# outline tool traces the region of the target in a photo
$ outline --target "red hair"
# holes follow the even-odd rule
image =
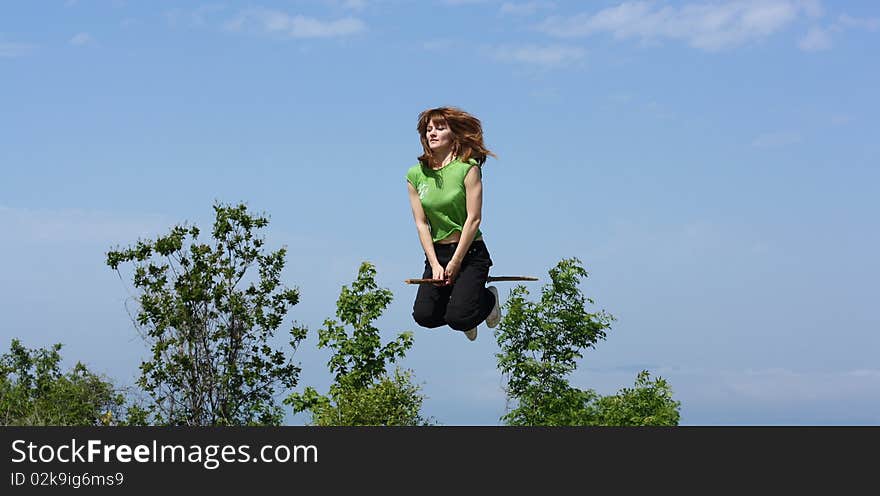
[[[483,142],[483,133],[480,120],[464,111],[453,107],[440,107],[423,111],[419,114],[417,127],[424,152],[418,159],[423,166],[429,166],[433,157],[432,151],[428,143],[426,135],[429,122],[433,120],[435,124],[445,124],[451,132],[453,137],[453,156],[464,162],[474,158],[481,167],[485,162],[488,156],[498,157],[486,148]]]

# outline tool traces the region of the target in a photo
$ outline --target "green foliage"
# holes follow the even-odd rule
[[[585,309],[586,299],[578,288],[579,279],[588,275],[576,258],[562,261],[550,271],[551,283],[543,287],[541,299],[537,302],[527,301],[528,291],[523,285],[515,287],[505,304],[505,316],[495,333],[502,352],[497,355],[499,368],[507,377],[507,393],[509,398],[520,404],[501,419],[512,425],[566,425],[575,423],[583,404],[592,399],[593,393],[580,391],[569,386],[567,376],[576,369],[576,361],[582,357],[581,350],[593,346],[599,339],[603,339],[613,317],[603,312],[591,313]]]
[[[649,372],[645,370],[639,373],[633,388],[623,388],[615,395],[603,397],[598,400],[596,407],[596,421],[597,425],[620,426],[665,426],[678,425],[680,402],[673,400],[671,388],[665,380],[660,377],[651,382]]]
[[[351,287],[343,286],[337,305],[336,317],[340,320],[327,319],[319,332],[319,348],[328,347],[334,351],[327,365],[334,378],[328,395],[322,395],[309,386],[304,392],[291,394],[284,402],[292,406],[295,413],[310,411],[313,425],[423,425],[428,422],[419,414],[423,399],[419,387],[411,383],[412,372],[396,369],[393,378],[387,372],[387,365],[403,357],[413,343],[412,332],[401,333],[396,340],[382,345],[379,330],[371,323],[380,316],[392,299],[391,291],[377,287],[375,280],[376,270],[369,262],[360,265],[358,276]],[[346,325],[352,328],[350,336],[346,331]]]
[[[267,217],[251,215],[244,204],[232,205],[214,204],[213,243],[200,243],[198,227],[176,226],[168,234],[153,241],[140,241],[128,249],[109,251],[106,264],[118,272],[122,263],[134,264],[134,285],[139,291],[139,310],[135,323],[142,336],[151,347],[152,357],[141,364],[138,383],[150,397],[150,404],[131,412],[133,420],[167,425],[278,425],[284,415],[274,399],[276,385],[291,389],[296,385],[300,369],[291,363],[282,351],[273,348],[267,343],[282,324],[289,308],[299,302],[299,290],[283,287],[280,280],[286,249],[268,252],[263,248],[264,240],[256,232],[268,225]],[[306,329],[294,323],[289,332],[293,349],[305,337]]]
[[[18,339],[13,339],[9,352],[0,356],[0,425],[49,426],[94,426],[116,424],[121,417],[124,398],[111,383],[88,370],[82,363],[77,362],[73,369],[63,374],[60,369],[62,344],[55,344],[49,349],[26,349]]]
[[[431,425],[430,421],[422,416],[420,412],[424,398],[420,393],[420,388],[412,382],[412,371],[397,368],[393,377],[383,373],[372,383],[364,387],[351,384],[345,379],[331,388],[328,401],[318,401],[312,409],[312,426],[368,426],[372,425],[399,426]]]
[[[595,302],[584,296],[579,288],[580,280],[589,275],[577,258],[563,259],[549,272],[551,283],[544,286],[539,302],[528,301],[528,290],[521,285],[514,288],[505,305],[505,316],[495,333],[502,352],[496,355],[499,368],[507,377],[507,397],[515,405],[501,419],[509,425],[673,425],[678,423],[678,403],[672,401],[669,386],[661,379],[649,384],[647,372],[639,375],[635,389],[625,389],[615,396],[603,398],[592,390],[581,390],[569,384],[568,377],[575,369],[584,349],[593,348],[600,339],[604,339],[614,317],[604,311],[590,312],[584,307]]]

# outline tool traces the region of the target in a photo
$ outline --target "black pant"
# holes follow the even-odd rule
[[[446,325],[456,330],[466,331],[475,327],[486,319],[495,304],[495,296],[485,287],[492,262],[483,240],[474,240],[462,261],[459,273],[451,286],[436,286],[432,284],[420,284],[413,308],[413,317],[421,327],[434,328]],[[458,243],[444,244],[434,243],[434,249],[439,262],[444,268],[455,252]],[[433,278],[433,271],[426,257],[423,278]]]

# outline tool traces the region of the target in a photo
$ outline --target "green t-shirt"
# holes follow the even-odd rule
[[[467,216],[466,200],[464,178],[472,167],[479,167],[478,163],[472,159],[466,163],[456,159],[440,169],[434,170],[418,164],[409,169],[406,176],[408,181],[418,193],[424,211],[431,228],[432,239],[435,243],[445,238],[455,231],[461,231]],[[482,235],[478,229],[473,239],[477,239]]]

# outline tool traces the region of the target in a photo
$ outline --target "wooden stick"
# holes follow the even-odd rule
[[[489,276],[486,282],[505,281],[537,281],[538,277],[524,276]],[[415,279],[406,279],[404,282],[408,284],[441,283],[445,281],[444,279],[420,278]]]
[[[524,276],[489,276],[487,280],[488,282],[501,281],[538,281],[538,277]]]

